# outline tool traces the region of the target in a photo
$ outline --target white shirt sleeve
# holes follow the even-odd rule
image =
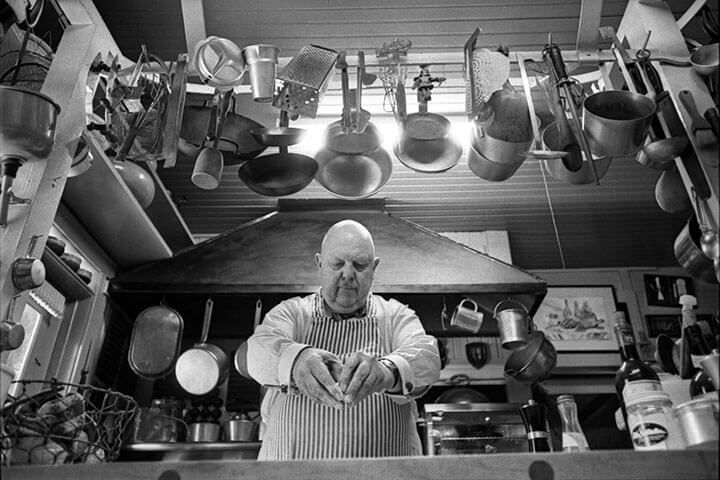
[[[399,402],[403,397],[408,400],[422,396],[439,378],[441,366],[439,353],[436,338],[426,333],[419,318],[413,310],[391,298],[384,304],[386,311],[379,315],[378,321],[385,322],[386,338],[389,343],[389,354],[383,356],[392,361],[398,368],[402,390],[402,394],[392,395]]]
[[[302,350],[310,346],[299,342],[298,339],[302,338],[301,333],[308,322],[312,314],[309,300],[298,297],[279,303],[266,314],[262,323],[248,340],[247,364],[249,373],[260,385],[286,387],[290,385],[292,368],[296,358]]]

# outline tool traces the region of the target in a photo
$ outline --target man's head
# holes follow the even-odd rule
[[[371,234],[362,224],[351,220],[343,220],[332,226],[326,234],[322,242],[321,253],[316,254],[316,262],[320,271],[323,296],[326,303],[334,311],[340,313],[350,313],[364,305],[374,279],[374,273],[379,261],[375,256],[375,248]]]

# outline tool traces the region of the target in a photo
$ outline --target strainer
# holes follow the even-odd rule
[[[320,99],[327,89],[334,73],[336,62],[338,58],[338,51],[314,45],[304,45],[296,56],[291,59],[277,78],[283,81],[283,86],[279,94],[275,97],[273,105],[292,114],[307,116],[315,119]]]
[[[228,91],[239,85],[246,70],[246,64],[240,48],[230,40],[214,36],[210,36],[195,45],[194,64],[203,82],[221,91]]]
[[[475,49],[475,42],[480,30],[476,29],[465,46],[466,66],[466,112],[473,116],[477,115],[494,92],[500,90],[509,77],[510,67],[509,59],[501,53],[492,51],[486,48]]]

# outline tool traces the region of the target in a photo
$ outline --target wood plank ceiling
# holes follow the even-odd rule
[[[376,197],[385,197],[389,212],[439,232],[508,230],[514,264],[527,269],[636,266],[677,266],[672,244],[690,213],[669,214],[662,211],[655,201],[655,185],[661,173],[644,167],[631,158],[615,158],[601,185],[570,185],[544,175],[538,160],[527,160],[512,178],[502,182],[488,182],[471,173],[464,156],[456,166],[445,173],[427,174],[411,171],[394,158],[393,175]],[[549,0],[528,2],[520,0],[377,0],[355,1],[205,0],[204,7],[207,34],[228,38],[241,46],[267,42],[280,47],[282,57],[291,57],[306,43],[354,52],[362,49],[371,61],[377,48],[396,37],[412,40],[411,54],[459,52],[476,26],[483,30],[477,45],[490,47],[505,44],[513,51],[540,52],[550,31],[562,50],[574,50],[580,13],[580,0]],[[276,198],[259,196],[244,185],[237,176],[237,167],[226,167],[219,188],[211,191],[200,190],[189,181],[194,160],[182,156],[174,169],[159,169],[160,176],[178,203],[181,212],[192,232],[200,238],[225,231],[274,210]],[[96,5],[125,55],[136,59],[142,45],[168,61],[186,50],[180,0],[96,0]],[[447,83],[434,90],[430,110],[446,114],[461,129],[467,122],[462,112],[464,87],[460,64],[440,66],[432,73],[447,77]],[[340,114],[340,101],[335,83],[324,97],[321,114],[314,120],[297,122],[317,133],[296,148],[298,152],[311,155],[318,149],[317,132]],[[362,95],[375,120],[390,136],[394,127],[383,103],[384,90],[379,80]],[[278,111],[254,105],[245,110],[241,100],[235,111],[270,126]],[[618,26],[626,1],[604,1],[601,25]],[[292,198],[335,198],[315,181]],[[694,19],[683,32],[702,42],[703,31]],[[678,18],[692,2],[675,0],[669,3]],[[547,124],[546,108],[538,95],[536,102]],[[408,77],[411,84],[416,67],[411,65]]]

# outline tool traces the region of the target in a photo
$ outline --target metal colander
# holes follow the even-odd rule
[[[283,86],[279,94],[275,97],[273,105],[292,114],[307,116],[315,119],[320,99],[325,92],[333,76],[338,55],[337,51],[314,45],[305,45],[300,50],[298,54],[291,59],[277,78],[283,81]]]

